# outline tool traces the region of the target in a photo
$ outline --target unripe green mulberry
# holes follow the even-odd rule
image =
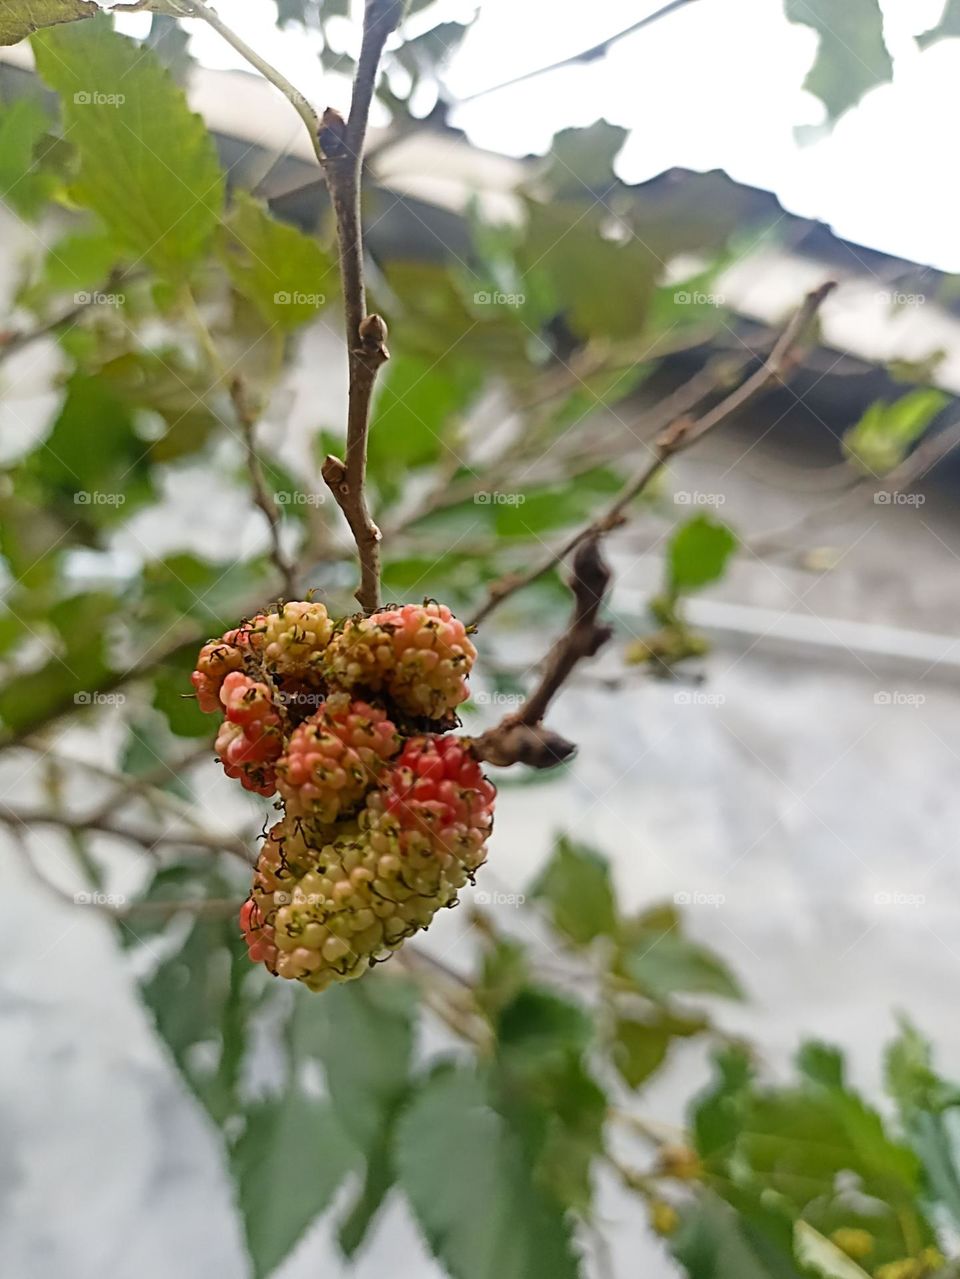
[[[284,604],[279,612],[267,614],[262,623],[262,659],[267,669],[274,673],[302,678],[319,674],[323,654],[333,634],[333,624],[321,602],[295,601]]]

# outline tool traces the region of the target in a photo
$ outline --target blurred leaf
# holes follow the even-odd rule
[[[158,271],[178,280],[208,245],[222,206],[224,182],[213,141],[200,117],[189,110],[183,92],[150,52],[112,31],[107,19],[39,34],[32,39],[38,71],[60,95],[65,127],[80,156],[80,169],[72,194],[82,204],[97,212],[122,246],[148,261]]]
[[[845,1083],[845,1063],[841,1050],[823,1042],[810,1040],[803,1043],[796,1056],[797,1070],[813,1082],[829,1087],[843,1088]]]
[[[157,351],[130,351],[105,363],[99,371],[99,380],[129,409],[147,410],[161,417],[166,428],[145,450],[153,462],[169,462],[199,451],[222,421],[212,400],[214,387],[208,370],[196,370],[175,348]]]
[[[654,909],[627,922],[622,931],[621,949],[617,962],[618,972],[635,982],[642,991],[655,1000],[665,1000],[675,993],[700,993],[740,999],[742,994],[735,980],[723,962],[706,948],[687,939],[683,934],[680,918],[671,907],[660,910]]]
[[[366,1167],[360,1190],[353,1204],[339,1225],[337,1237],[344,1256],[351,1259],[362,1245],[385,1200],[395,1184],[395,1175],[392,1153],[394,1134],[393,1115],[389,1121],[383,1125],[380,1138],[373,1148],[367,1152]]]
[[[264,206],[242,191],[237,191],[218,239],[218,248],[237,290],[255,304],[267,322],[289,332],[315,319],[321,309],[336,296],[338,285],[335,263],[315,239],[273,217]]]
[[[739,1216],[718,1198],[702,1191],[683,1212],[681,1228],[671,1240],[671,1251],[692,1279],[803,1279],[794,1262],[790,1246],[785,1247],[756,1224]]]
[[[183,617],[193,618],[213,636],[236,624],[237,599],[251,599],[260,584],[267,591],[267,579],[260,565],[242,561],[224,564],[208,561],[186,551],[145,563],[141,580],[144,604],[143,613],[149,619],[168,624]]]
[[[325,992],[322,1001],[308,997],[300,1002],[294,1034],[297,1051],[317,1057],[323,1065],[330,1094],[353,1141],[365,1152],[375,1148],[386,1116],[406,1094],[412,1057],[416,998],[412,987],[398,978],[367,975],[362,981],[336,986]]]
[[[617,910],[608,862],[598,853],[561,835],[557,840],[550,860],[530,890],[530,895],[545,902],[549,910],[554,926],[577,945],[585,945],[601,935],[612,936],[617,927]]]
[[[99,13],[98,6],[91,0],[5,0],[3,12],[0,16],[0,45],[13,45],[41,28],[93,17]]]
[[[847,0],[840,6],[832,0],[785,0],[786,15],[789,21],[811,27],[819,34],[819,45],[816,59],[803,86],[823,101],[830,118],[834,120],[859,102],[866,92],[877,85],[890,82],[893,74],[893,64],[884,40],[882,11],[877,0]]]
[[[244,980],[253,974],[236,920],[232,915],[224,919],[195,917],[180,950],[162,961],[154,974],[142,987],[142,998],[154,1017],[157,1031],[168,1047],[184,1079],[218,1125],[241,1108],[238,1089],[249,1024],[250,998],[244,993]],[[230,895],[234,888],[222,880],[221,895]],[[136,936],[136,923],[128,925]]]
[[[654,1023],[650,1024],[632,1019],[619,1019],[615,1026],[612,1053],[613,1062],[624,1081],[633,1089],[640,1088],[664,1063],[673,1037],[666,1025]]]
[[[231,1161],[255,1279],[267,1279],[288,1255],[314,1219],[328,1206],[342,1181],[356,1166],[356,1153],[342,1130],[334,1105],[305,1095],[294,1081],[281,1096],[258,1103],[247,1111],[245,1130],[233,1152]]]
[[[714,1078],[705,1090],[692,1101],[691,1108],[691,1125],[695,1134],[697,1150],[703,1159],[725,1154],[742,1128],[742,1113],[753,1078],[753,1067],[749,1052],[741,1045],[733,1044],[722,1048],[713,1054]]]
[[[940,21],[936,26],[917,36],[917,41],[922,50],[941,39],[960,36],[960,0],[946,0]]]
[[[618,492],[622,486],[619,476],[608,468],[598,467],[565,484],[559,484],[504,493],[482,494],[487,500],[475,509],[493,511],[495,532],[499,538],[515,537],[529,538],[559,528],[583,522],[592,515],[600,501]]]
[[[581,128],[568,128],[556,133],[546,158],[547,168],[540,181],[548,186],[552,194],[560,196],[582,196],[585,190],[598,197],[605,195],[617,182],[613,170],[613,165],[627,138],[628,130],[601,119],[588,126]]]
[[[394,353],[384,371],[372,418],[368,456],[371,475],[381,490],[389,495],[396,492],[408,468],[422,467],[435,462],[446,448],[455,451],[460,420],[480,386],[484,372],[479,365],[451,359],[439,364],[415,354]]]
[[[717,580],[723,575],[729,558],[737,544],[737,539],[728,526],[705,515],[699,515],[681,526],[671,539],[668,551],[668,569],[669,591],[674,595],[700,588]]]
[[[27,289],[25,299],[32,305],[44,302],[58,293],[81,294],[105,285],[118,260],[118,249],[113,235],[99,228],[80,231],[72,231],[55,241],[45,257],[40,278]],[[73,297],[76,305],[83,301],[82,297]]]
[[[576,334],[583,339],[594,337],[627,338],[643,331],[662,261],[629,233],[617,240],[606,238],[603,226],[605,213],[571,201],[557,201],[550,204],[528,203],[527,237],[517,256],[524,271],[544,277],[549,283],[554,310],[567,316]]]
[[[217,726],[215,718],[200,711],[189,680],[195,661],[196,653],[185,653],[165,662],[155,675],[152,705],[164,715],[171,731],[178,736],[190,738],[213,738]]]
[[[549,991],[528,987],[519,992],[500,1012],[497,1024],[499,1050],[515,1061],[518,1057],[538,1061],[556,1050],[580,1052],[584,1050],[592,1037],[593,1029],[591,1019],[582,1008],[568,1000]]]
[[[0,197],[16,210],[25,216],[33,214],[50,194],[54,184],[53,178],[39,166],[35,158],[36,145],[46,134],[51,124],[41,105],[32,99],[21,98],[9,104],[4,104],[0,113]],[[0,17],[0,32],[5,20]]]
[[[890,402],[878,401],[870,406],[859,421],[844,434],[843,445],[845,454],[869,474],[881,476],[892,470],[906,457],[910,450],[949,401],[949,396],[937,390],[921,389]]]
[[[399,1180],[428,1243],[452,1279],[576,1279],[580,1268],[573,1251],[570,1228],[560,1208],[534,1184],[529,1165],[509,1124],[492,1108],[481,1078],[465,1070],[451,1070],[435,1074],[422,1087],[398,1124],[396,1156]]]

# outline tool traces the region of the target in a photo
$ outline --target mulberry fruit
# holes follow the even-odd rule
[[[261,614],[254,619],[226,632],[222,638],[211,640],[201,648],[191,679],[201,712],[211,713],[221,711],[220,692],[227,675],[233,672],[242,672],[261,646],[260,628],[266,619]]]
[[[231,672],[224,680],[219,694],[226,717],[217,735],[215,749],[228,776],[239,780],[244,788],[268,796],[275,794],[277,781],[274,765],[282,750],[280,721],[267,686],[240,672]]]
[[[443,722],[469,695],[466,679],[477,655],[463,625],[444,604],[430,603],[383,610],[366,618],[350,618],[328,646],[322,662],[329,682],[351,689],[386,693],[406,714]]]
[[[262,658],[268,669],[281,675],[291,675],[303,678],[319,672],[320,661],[333,633],[333,625],[323,604],[318,602],[288,602],[276,613],[271,613],[264,619],[261,632]]]
[[[356,808],[377,780],[385,762],[397,754],[402,742],[396,729],[384,712],[361,701],[352,701],[348,693],[332,694],[321,709],[293,731],[286,750],[277,767],[279,789],[286,802],[288,813],[312,816],[324,823],[329,823]]]

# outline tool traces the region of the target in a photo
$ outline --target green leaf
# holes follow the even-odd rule
[[[591,1018],[578,1005],[547,990],[528,987],[519,992],[500,1012],[497,1028],[500,1051],[514,1059],[521,1055],[527,1060],[541,1060],[543,1056],[558,1050],[580,1052],[584,1050],[592,1037],[593,1028]]]
[[[165,716],[171,732],[181,737],[192,738],[212,738],[216,729],[216,719],[200,711],[189,678],[194,666],[195,654],[186,653],[165,662],[155,675],[152,705]]]
[[[557,840],[550,860],[530,890],[531,897],[544,901],[548,907],[554,926],[577,945],[586,945],[600,935],[612,936],[617,926],[617,912],[609,865],[600,853],[560,835]]]
[[[73,194],[76,200],[97,213],[122,246],[174,280],[179,280],[208,245],[223,204],[224,181],[212,139],[200,117],[189,110],[184,94],[150,52],[114,32],[106,19],[36,35],[33,41],[38,70],[45,81],[60,94],[65,128],[81,159]]]
[[[158,1033],[167,1044],[184,1079],[218,1125],[241,1109],[238,1087],[247,1038],[250,1001],[243,984],[253,973],[234,917],[223,919],[195,918],[180,950],[162,962],[142,989],[142,998],[153,1015]],[[236,891],[233,885],[221,881],[219,896]],[[135,921],[124,926],[138,937]]]
[[[759,1225],[737,1214],[717,1197],[707,1192],[700,1192],[693,1204],[683,1211],[681,1228],[671,1240],[671,1251],[692,1279],[801,1279],[801,1273],[794,1264],[789,1243],[785,1248],[772,1230],[770,1234]]]
[[[20,98],[0,110],[0,197],[16,210],[26,216],[33,214],[52,191],[55,179],[40,167],[35,158],[36,146],[49,130],[50,122],[40,103],[28,98]]]
[[[703,587],[719,579],[724,573],[727,563],[737,544],[737,539],[728,526],[704,514],[685,523],[672,537],[668,551],[668,578],[670,592],[674,595]]]
[[[866,92],[877,85],[890,82],[893,74],[893,64],[884,40],[882,11],[877,0],[845,0],[841,6],[833,0],[785,0],[786,17],[792,22],[812,27],[821,38],[816,58],[803,86],[823,101],[832,121],[859,102]]]
[[[398,1124],[395,1156],[399,1182],[431,1248],[452,1279],[573,1279],[581,1273],[572,1246],[570,1226],[558,1204],[537,1187],[519,1141],[504,1118],[492,1108],[481,1078],[464,1069],[435,1074],[420,1090]]]
[[[879,401],[870,406],[859,421],[844,434],[843,441],[844,451],[849,458],[869,474],[880,476],[892,470],[905,458],[912,447],[947,404],[949,397],[936,389],[920,389],[891,402]]]
[[[619,1019],[615,1025],[612,1049],[612,1059],[620,1075],[631,1088],[638,1089],[658,1071],[665,1061],[673,1036],[664,1024],[648,1023],[632,1019]]]
[[[313,1220],[328,1206],[343,1179],[356,1166],[356,1154],[339,1123],[332,1104],[306,1096],[294,1082],[281,1097],[259,1103],[247,1112],[245,1130],[233,1153],[231,1161],[255,1279],[263,1279],[272,1274],[297,1243]]]
[[[5,0],[3,12],[0,16],[0,45],[13,45],[41,28],[93,17],[101,11],[92,0]]]
[[[960,36],[960,0],[947,0],[939,23],[929,30],[917,36],[917,42],[922,49],[926,49],[932,44],[942,39]]]
[[[395,491],[406,469],[426,466],[436,461],[445,448],[454,446],[461,417],[482,383],[482,370],[477,364],[451,359],[438,364],[433,358],[395,352],[384,370],[372,417],[368,455],[370,472],[378,486],[389,495]]]
[[[266,208],[245,192],[237,191],[218,238],[218,251],[226,264],[235,288],[257,306],[265,321],[287,331],[292,331],[313,319],[336,296],[338,288],[336,264],[315,239],[273,217]]]
[[[653,1000],[665,1000],[676,993],[701,993],[736,999],[743,998],[739,986],[723,962],[708,949],[683,936],[680,918],[672,908],[649,911],[625,924],[617,966],[619,972],[636,983],[640,990]]]
[[[361,981],[331,988],[320,1001],[308,996],[300,1002],[294,1038],[298,1051],[317,1057],[323,1065],[330,1094],[353,1141],[365,1152],[375,1148],[386,1117],[406,1094],[412,1057],[416,1001],[412,987],[393,977],[370,974]]]
[[[813,1082],[829,1087],[843,1089],[845,1082],[845,1065],[842,1052],[838,1048],[820,1041],[809,1040],[802,1044],[796,1055],[797,1070]]]
[[[613,172],[613,165],[627,138],[628,130],[601,119],[586,127],[565,129],[555,134],[547,158],[547,169],[541,180],[557,195],[583,196],[585,188],[600,197],[618,183]]]
[[[338,1228],[337,1236],[343,1255],[352,1258],[362,1245],[385,1200],[395,1183],[392,1149],[394,1137],[394,1124],[390,1122],[383,1126],[380,1139],[367,1155],[366,1169],[359,1194]]]
[[[742,1127],[742,1114],[753,1077],[753,1069],[751,1057],[747,1049],[737,1044],[719,1049],[713,1056],[714,1078],[708,1086],[691,1104],[692,1125],[699,1154],[705,1159],[725,1153],[735,1140]]]

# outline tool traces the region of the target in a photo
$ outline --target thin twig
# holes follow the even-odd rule
[[[253,860],[245,841],[239,836],[234,837],[201,831],[165,832],[158,834],[152,831],[128,828],[95,814],[87,817],[69,817],[41,808],[15,810],[6,806],[0,806],[0,823],[18,830],[38,825],[49,825],[75,833],[90,832],[108,835],[139,845],[149,852],[164,846],[191,847],[217,853],[224,852],[240,858],[249,866]]]
[[[691,3],[696,0],[671,0],[666,5],[626,28],[591,47],[542,67],[460,98],[456,99],[456,105],[461,105],[559,69],[594,61],[605,55],[616,43],[642,29],[649,26]]]
[[[277,504],[266,483],[261,459],[256,444],[256,425],[260,417],[256,407],[249,398],[244,380],[239,374],[230,381],[230,395],[245,442],[247,466],[254,503],[263,513],[268,524],[271,546],[271,557],[282,580],[286,599],[295,600],[299,597],[296,566],[284,551],[282,541],[282,520]]]
[[[254,67],[289,100],[305,124],[317,159],[322,162],[323,158],[318,139],[320,123],[317,111],[309,102],[283,74],[265,60],[236,33],[223,22],[215,11],[201,0],[180,0],[184,12],[182,16],[202,19],[215,30],[247,61]]]
[[[355,596],[368,614],[378,607],[380,600],[380,533],[367,507],[365,484],[371,398],[378,370],[390,356],[386,346],[387,326],[379,315],[367,315],[363,269],[363,240],[360,203],[362,155],[371,104],[384,45],[401,20],[404,7],[402,0],[366,0],[363,37],[347,120],[331,108],[324,112],[319,138],[323,166],[336,221],[349,369],[348,414],[345,459],[330,454],[323,463],[321,474],[345,516],[357,547],[361,581]]]
[[[625,484],[614,500],[601,515],[573,534],[569,539],[526,572],[503,579],[490,587],[487,599],[469,621],[476,626],[506,599],[535,581],[553,568],[587,539],[610,532],[624,521],[626,508],[641,494],[659,474],[669,459],[688,448],[710,431],[734,415],[752,399],[774,382],[785,379],[792,370],[798,345],[825,299],[836,286],[833,282],[828,282],[809,294],[788,324],[760,368],[718,404],[698,418],[680,417],[659,436],[652,451],[652,458],[642,470]]]
[[[601,555],[601,535],[597,533],[578,544],[574,558],[571,585],[575,603],[570,623],[549,653],[538,685],[519,711],[507,716],[497,725],[472,741],[472,748],[477,757],[500,767],[520,762],[536,768],[549,768],[570,757],[576,747],[570,742],[542,726],[541,722],[552,700],[579,662],[595,655],[612,635],[612,627],[597,623],[597,616],[611,580],[611,573]]]

